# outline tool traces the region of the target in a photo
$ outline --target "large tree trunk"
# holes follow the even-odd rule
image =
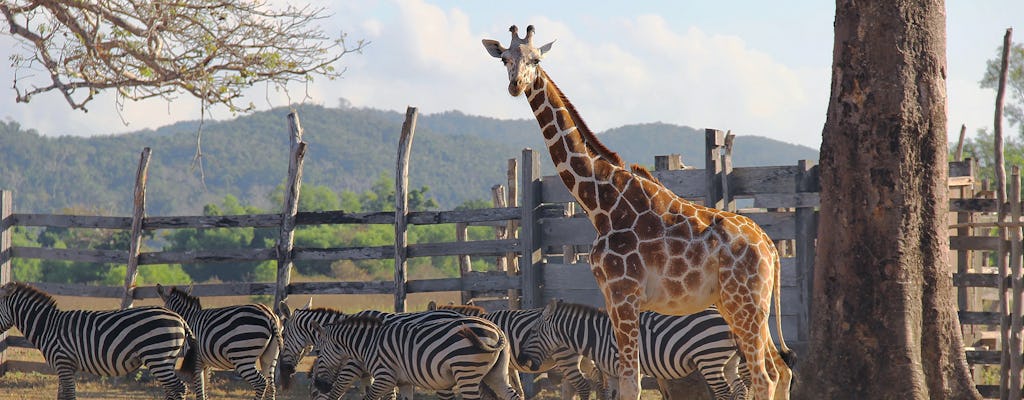
[[[801,399],[947,399],[980,398],[968,373],[946,254],[948,250],[947,207],[947,175],[945,14],[943,0],[885,0],[867,1],[837,0],[832,88],[821,150],[821,204],[811,320],[811,340],[807,358],[799,362],[794,397]]]

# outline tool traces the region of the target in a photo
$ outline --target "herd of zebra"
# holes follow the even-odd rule
[[[282,320],[266,305],[256,304],[203,309],[198,298],[181,289],[156,286],[165,307],[150,306],[111,311],[60,310],[51,296],[26,284],[13,282],[0,287],[0,333],[16,326],[42,353],[59,378],[58,399],[75,399],[75,375],[79,370],[102,376],[123,376],[145,365],[164,389],[165,399],[184,399],[189,379],[197,399],[206,399],[205,378],[211,369],[232,370],[252,385],[256,399],[275,399],[277,375],[283,389],[288,389],[300,361],[314,350],[317,357],[309,373],[312,399],[339,399],[358,382],[362,382],[365,399],[411,399],[415,387],[436,392],[439,397],[522,399],[523,389],[519,372],[561,374],[573,390],[563,390],[562,397],[616,398],[617,349],[609,318],[603,311],[587,306],[554,301],[540,309],[488,311],[472,306],[431,304],[427,311],[395,314],[372,310],[351,314],[310,304],[293,310],[281,302]],[[749,376],[724,319],[713,307],[693,315],[669,316],[647,312],[641,315],[641,372],[658,380],[660,386],[698,371],[715,399],[745,399]]]

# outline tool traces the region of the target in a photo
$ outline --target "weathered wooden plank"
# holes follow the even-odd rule
[[[766,193],[795,193],[796,187],[795,183],[799,170],[797,166],[776,166],[735,168],[729,176],[729,186],[731,194],[735,196],[748,196]]]
[[[999,385],[976,385],[977,389],[984,399],[996,398],[994,399],[1000,398],[999,393],[1000,389]]]
[[[310,294],[394,294],[394,281],[368,281],[366,282],[294,282],[289,285],[289,295]]]
[[[293,251],[293,259],[297,261],[302,260],[355,260],[378,259],[387,259],[394,258],[394,247],[390,245],[385,246],[356,247],[346,248],[304,248],[296,247]]]
[[[960,287],[984,287],[995,288],[999,287],[999,275],[995,273],[967,273],[963,274],[955,273],[953,276],[953,285]]]
[[[191,294],[200,297],[229,296],[274,295],[276,288],[276,283],[272,282],[234,282],[230,283],[210,284],[200,284],[178,287],[191,287]],[[145,287],[138,287],[135,292],[135,299],[158,298],[155,286],[147,286]]]
[[[679,196],[690,199],[702,199],[706,193],[705,181],[707,176],[703,169],[688,169],[686,170],[673,170],[653,171],[652,174],[666,187]]]
[[[558,176],[543,176],[540,180],[540,203],[563,203],[576,201],[575,199]],[[540,171],[535,171],[539,174]]]
[[[139,257],[140,264],[148,265],[157,264],[213,263],[224,262],[237,262],[256,261],[275,260],[277,253],[275,249],[269,248],[261,249],[227,249],[197,250],[166,252],[151,252],[141,253]]]
[[[542,220],[539,226],[543,240],[544,246],[587,245],[592,244],[598,234],[588,218],[548,218]]]
[[[28,348],[36,348],[29,340],[22,336],[9,336],[6,342],[7,346],[11,347]]]
[[[127,250],[103,250],[81,249],[59,249],[53,248],[31,247],[13,246],[11,249],[12,257],[19,258],[30,258],[52,260],[63,260],[85,262],[112,263],[125,263],[127,260]]]
[[[996,350],[969,350],[965,352],[967,362],[971,364],[1000,364],[1000,351]]]
[[[541,306],[542,297],[541,288],[543,282],[541,274],[541,236],[539,221],[536,212],[541,204],[543,194],[547,192],[543,184],[539,154],[531,149],[524,149],[522,153],[521,182],[520,186],[522,202],[521,206],[520,231],[521,248],[519,254],[522,280],[521,295],[521,307],[526,308],[532,308]]]
[[[499,255],[513,251],[519,251],[520,241],[517,239],[506,239],[504,240],[485,240],[461,242],[428,243],[414,244],[408,246],[408,257],[422,257],[456,255]]]
[[[960,198],[958,199],[949,199],[951,213],[952,212],[997,212],[997,203],[996,199],[972,198]]]
[[[975,162],[970,160],[964,160],[960,161],[948,161],[948,177],[967,177],[974,176],[974,168]]]
[[[352,213],[338,210],[340,211],[299,212],[296,215],[296,225],[337,224],[394,224],[394,212],[382,212]]]
[[[995,236],[989,237],[969,236],[965,237],[957,236],[950,236],[950,250],[989,250],[994,251],[998,249],[1000,238]]]
[[[461,291],[468,291],[481,292],[513,289],[520,287],[520,279],[516,276],[508,276],[502,271],[496,272],[469,272],[461,280],[458,278],[449,278],[414,280],[408,282],[407,286],[409,293],[428,292]]]
[[[476,223],[514,220],[518,220],[521,216],[521,210],[517,207],[506,207],[502,208],[492,208],[457,211],[426,211],[410,212],[408,218],[410,224],[424,225],[431,224],[462,223],[468,223],[472,225]]]
[[[131,217],[125,217],[94,216],[72,215],[34,214],[13,214],[14,225],[21,226],[41,226],[75,228],[127,229],[131,227]]]
[[[958,316],[961,324],[966,325],[999,325],[1002,316],[997,312],[963,311],[958,311]]]
[[[195,229],[217,228],[278,227],[281,221],[281,214],[254,214],[252,215],[194,216],[156,216],[146,217],[143,221],[143,230],[194,228]]]
[[[110,298],[121,298],[123,292],[123,288],[116,286],[96,286],[81,284],[50,283],[40,282],[33,282],[32,286],[51,295],[57,295],[83,297]]]
[[[394,230],[395,234],[394,249],[395,256],[394,261],[395,297],[394,312],[405,312],[406,304],[406,293],[407,259],[409,255],[407,226],[408,228],[408,181],[409,161],[418,113],[416,107],[407,107],[405,120],[402,126],[399,142],[395,173],[395,221]]]
[[[806,192],[802,193],[763,193],[754,195],[754,208],[787,208],[810,207],[816,207],[820,205],[820,195],[816,192]]]
[[[151,156],[151,148],[145,147],[140,157],[140,163],[137,171],[133,203],[133,213],[130,234],[129,248],[124,285],[124,294],[122,299],[121,308],[125,309],[132,306],[133,297],[132,293],[134,289],[137,275],[138,261],[142,237],[142,224],[145,214],[145,197],[149,163]]]
[[[796,238],[796,227],[795,223],[796,219],[795,213],[785,212],[765,212],[761,213],[744,213],[744,215],[750,218],[756,223],[774,240],[779,240],[792,239]]]

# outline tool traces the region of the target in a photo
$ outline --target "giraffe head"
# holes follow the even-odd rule
[[[481,41],[491,56],[501,59],[508,71],[510,83],[508,87],[509,94],[514,97],[520,94],[536,79],[539,72],[538,66],[540,61],[553,45],[553,41],[538,48],[534,46],[532,41],[534,32],[533,25],[528,26],[525,38],[519,38],[517,26],[513,25],[509,29],[512,35],[511,42],[509,48],[505,48],[497,40],[485,39]]]

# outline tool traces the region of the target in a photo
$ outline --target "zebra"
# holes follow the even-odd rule
[[[413,323],[429,322],[435,320],[463,317],[454,311],[442,311],[399,313],[391,313],[374,310],[366,310],[351,314],[328,308],[313,308],[312,297],[304,307],[293,310],[283,301],[278,305],[284,317],[283,326],[284,343],[280,357],[280,374],[283,388],[290,388],[291,377],[304,356],[308,354],[316,346],[318,337],[317,327],[344,320],[351,317],[364,316],[379,318],[386,321],[401,320]],[[318,356],[315,365],[310,372],[313,379],[313,391],[314,397],[321,392],[330,392],[344,359],[340,358],[332,358],[328,353],[328,357]],[[346,388],[339,388],[334,398],[339,398]],[[367,377],[369,372],[364,371]]]
[[[181,315],[196,334],[198,342],[194,370],[185,371],[185,375],[192,375],[197,399],[206,399],[205,377],[210,369],[233,370],[253,387],[256,399],[275,399],[274,374],[282,337],[280,320],[270,308],[262,304],[253,304],[203,309],[199,298],[173,286],[168,290],[157,283],[157,292],[167,308]]]
[[[455,311],[465,315],[479,317],[489,320],[497,325],[510,340],[510,367],[515,371],[534,374],[545,372],[550,373],[554,372],[563,376],[573,388],[573,392],[563,390],[562,395],[563,400],[570,400],[575,393],[582,400],[589,400],[592,389],[590,381],[583,373],[580,367],[583,362],[592,363],[580,355],[567,349],[559,349],[551,354],[539,367],[533,368],[517,361],[531,328],[541,319],[542,308],[519,310],[499,310],[489,313],[479,306],[450,304],[446,305],[439,305],[432,301],[428,304],[427,310],[444,309]],[[522,385],[518,373],[511,373],[511,378],[513,386],[522,393]]]
[[[401,399],[412,399],[412,385],[438,391],[439,397],[446,399],[454,398],[453,392],[458,392],[466,400],[480,399],[484,385],[503,400],[521,400],[521,395],[508,383],[508,367],[509,363],[508,340],[498,327],[485,319],[465,316],[422,322],[409,318],[393,318],[387,321],[369,316],[358,316],[317,328],[322,342],[321,358],[331,355],[345,360],[333,387],[332,398],[347,387],[365,371],[369,371],[374,380],[364,399],[377,399],[399,386]]]
[[[666,380],[684,378],[696,370],[700,372],[716,399],[745,398],[746,389],[740,380],[738,368],[747,373],[740,360],[737,349],[726,322],[713,306],[697,313],[684,316],[672,316],[643,311],[640,316],[640,365],[642,373],[657,378],[662,389]],[[564,347],[592,359],[605,376],[605,382],[616,383],[618,350],[608,315],[603,311],[590,306],[566,303],[554,300],[543,309],[542,318],[523,346],[519,362],[536,365],[554,348]],[[614,387],[605,391],[615,391]]]
[[[76,399],[75,375],[78,370],[102,376],[123,376],[145,365],[164,389],[164,399],[184,400],[187,388],[175,373],[175,364],[178,358],[194,350],[194,338],[185,320],[177,314],[162,307],[151,306],[109,311],[60,310],[52,297],[42,291],[23,283],[10,282],[0,287],[0,332],[5,332],[13,326],[18,328],[30,342],[42,352],[47,364],[57,373],[59,381],[57,399]]]

